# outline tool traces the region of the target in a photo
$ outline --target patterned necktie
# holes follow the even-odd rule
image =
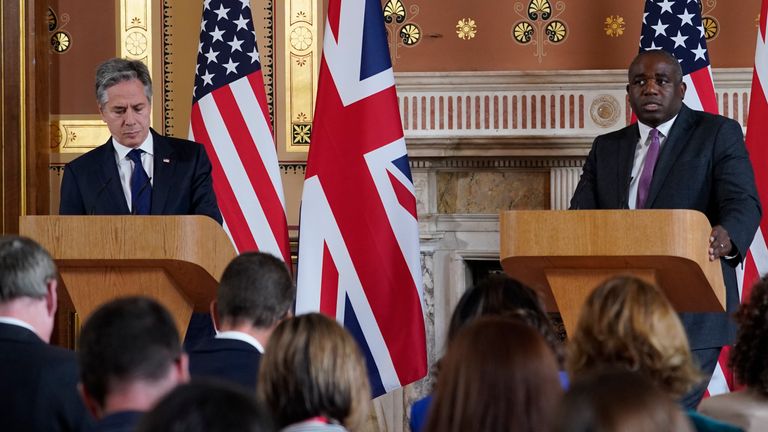
[[[131,176],[130,183],[132,202],[132,214],[137,215],[149,215],[150,211],[152,187],[151,188],[150,179],[145,171],[141,161],[141,156],[144,150],[134,149],[129,152],[127,156],[134,164],[133,172]]]
[[[651,139],[642,171],[639,181],[636,204],[635,208],[639,209],[646,208],[646,203],[653,175],[654,168],[658,158],[660,146],[660,142],[659,131],[655,128],[651,130],[649,135]]]

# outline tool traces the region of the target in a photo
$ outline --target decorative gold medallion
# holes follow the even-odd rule
[[[477,26],[474,20],[470,18],[465,18],[460,20],[459,20],[456,26],[457,31],[457,35],[460,39],[465,40],[469,40],[475,37],[477,32]]]
[[[618,37],[623,35],[626,28],[626,24],[624,18],[621,16],[615,15],[617,16],[613,15],[606,17],[604,24],[604,30],[607,36],[614,37]]]
[[[534,29],[532,25],[528,22],[523,21],[516,24],[513,28],[513,36],[516,41],[521,44],[526,44],[530,42],[534,33]]]
[[[304,26],[300,26],[293,29],[290,34],[290,41],[291,45],[294,49],[299,51],[303,51],[309,48],[312,44],[313,39],[310,29]]]
[[[388,0],[385,6],[383,11],[385,23],[390,24],[394,21],[398,23],[403,23],[406,17],[406,13],[405,8],[401,0]]]
[[[293,131],[292,136],[292,140],[293,144],[298,145],[305,145],[310,144],[311,130],[311,123],[292,122],[292,127]]]
[[[549,0],[531,0],[528,7],[528,17],[532,20],[536,20],[540,18],[543,20],[548,20],[551,16],[552,10],[551,5]]]
[[[710,16],[705,16],[701,18],[705,37],[707,41],[712,40],[716,38],[719,32],[719,23],[714,17]]]
[[[71,40],[69,34],[63,31],[56,31],[51,37],[51,45],[55,53],[64,53],[69,49]]]
[[[545,28],[545,32],[550,42],[554,43],[558,43],[564,40],[566,36],[567,32],[565,24],[562,21],[556,20],[547,24]]]
[[[414,24],[406,24],[401,28],[400,33],[400,37],[402,40],[404,45],[411,46],[417,43],[420,39],[421,35],[419,27]]]

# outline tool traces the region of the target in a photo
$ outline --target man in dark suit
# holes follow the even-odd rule
[[[682,313],[681,319],[686,330],[693,353],[708,378],[714,370],[721,347],[731,343],[735,335],[735,323],[729,318],[739,304],[735,267],[742,262],[754,236],[761,216],[761,208],[757,196],[753,173],[739,124],[725,117],[692,110],[682,103],[686,88],[678,61],[667,52],[657,50],[640,53],[629,67],[627,90],[630,104],[638,119],[638,123],[596,138],[584,166],[582,175],[571,202],[571,209],[613,209],[628,208],[673,209],[694,209],[705,213],[713,227],[708,242],[709,260],[721,260],[726,289],[727,313]],[[703,386],[683,401],[688,407],[696,407],[704,390]]]
[[[88,408],[97,419],[96,432],[133,431],[143,413],[153,408],[158,401],[178,385],[188,381],[188,360],[181,348],[178,331],[168,311],[154,300],[142,297],[128,297],[115,300],[101,306],[88,318],[81,332],[78,355],[81,373],[82,395]]]
[[[197,214],[206,215],[222,223],[211,181],[211,165],[202,145],[185,140],[163,136],[150,129],[152,85],[148,69],[142,62],[113,58],[100,65],[96,75],[96,93],[99,110],[112,136],[105,144],[90,151],[66,165],[62,182],[59,214],[65,215],[125,215],[132,214],[177,215]]]
[[[52,332],[57,304],[57,270],[49,254],[40,246],[30,239],[13,236],[0,237],[0,429],[11,431],[82,431],[91,429],[92,422],[77,392],[77,363],[74,353],[48,344]]]
[[[269,254],[258,252],[250,252],[236,257],[227,267],[222,276],[216,299],[211,305],[211,311],[218,333],[215,337],[204,341],[190,351],[190,372],[193,377],[209,377],[221,379],[241,385],[250,391],[255,391],[260,360],[270,336],[278,324],[290,315],[296,292],[290,273],[283,261]]]

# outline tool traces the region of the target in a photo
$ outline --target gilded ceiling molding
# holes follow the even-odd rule
[[[317,90],[317,79],[319,68],[320,43],[319,30],[321,16],[317,15],[318,7],[318,0],[285,0],[284,33],[283,38],[286,42],[284,61],[286,69],[286,80],[282,81],[286,104],[286,116],[290,121],[283,122],[286,146],[286,152],[308,152],[310,141],[311,127],[314,116],[314,100]]]

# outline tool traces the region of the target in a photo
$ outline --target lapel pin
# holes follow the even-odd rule
[[[170,163],[170,159],[166,158],[164,158],[163,161],[165,163]]]

